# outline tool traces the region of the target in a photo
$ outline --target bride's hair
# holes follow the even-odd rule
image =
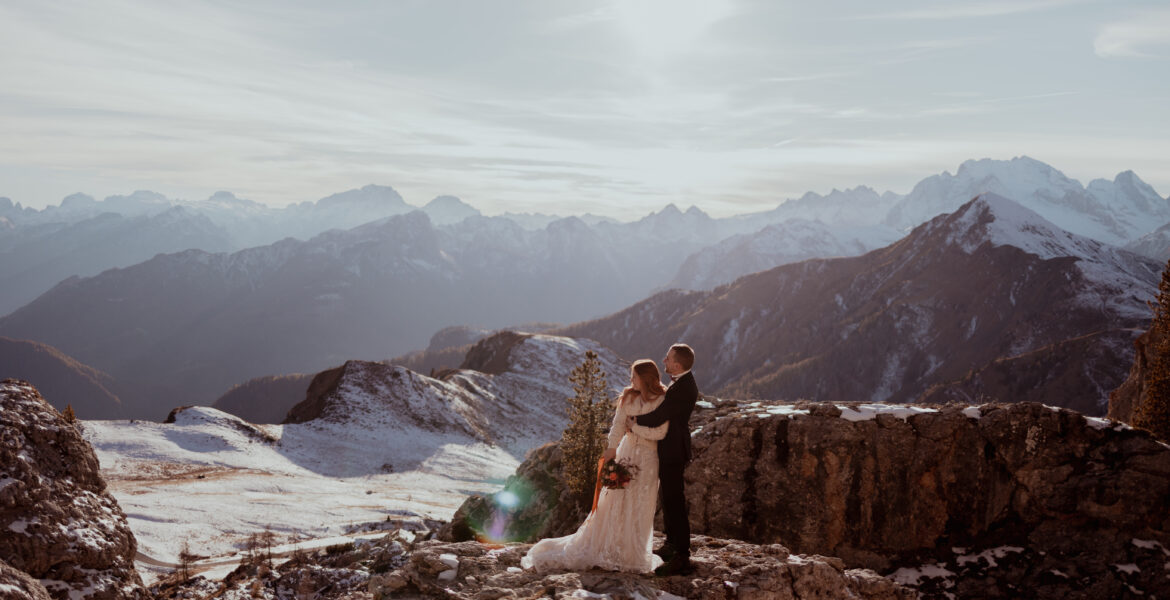
[[[639,378],[642,384],[643,389],[647,391],[649,396],[656,396],[665,394],[666,389],[661,382],[661,377],[657,365],[653,360],[647,359],[641,359],[634,362],[631,367],[631,372]],[[627,386],[623,392],[622,397],[623,401],[627,395],[639,395],[639,391],[632,386]]]

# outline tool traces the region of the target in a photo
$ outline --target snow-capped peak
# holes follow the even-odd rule
[[[946,219],[950,229],[949,241],[958,244],[966,253],[972,253],[986,242],[994,246],[1013,246],[1044,259],[1070,256],[1083,258],[1098,253],[1103,243],[1061,229],[1037,213],[1012,200],[993,193],[985,193],[973,199]]]

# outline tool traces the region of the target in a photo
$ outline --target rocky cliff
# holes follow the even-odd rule
[[[688,469],[688,496],[696,531],[715,536],[786,544],[797,552],[839,556],[850,566],[865,566],[893,575],[930,564],[946,570],[955,594],[1011,595],[1015,589],[1045,589],[1051,598],[1087,588],[1097,597],[1115,597],[1128,587],[1160,595],[1170,593],[1165,554],[1170,547],[1170,447],[1123,424],[1035,403],[973,407],[888,407],[811,404],[793,407],[729,406],[710,411],[695,439],[696,462]]]
[[[0,383],[0,560],[36,579],[56,599],[144,599],[149,597],[133,564],[137,544],[123,513],[101,477],[96,456],[75,426],[67,421],[26,381],[7,379]]]
[[[1015,597],[1025,588],[1039,598],[1060,598],[1079,593],[1092,597],[1118,597],[1126,593],[1170,594],[1170,463],[1170,447],[1120,423],[1034,403],[933,407],[813,403],[777,404],[729,402],[703,403],[692,421],[696,459],[686,471],[692,533],[764,544],[781,543],[796,553],[841,557],[847,567],[869,568],[920,590],[927,597]],[[525,463],[517,473],[538,468]],[[529,463],[545,458],[534,453]]]

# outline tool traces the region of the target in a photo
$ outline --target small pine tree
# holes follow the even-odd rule
[[[584,362],[573,370],[569,378],[573,385],[575,396],[568,399],[569,424],[563,432],[561,444],[563,474],[567,488],[584,501],[591,498],[596,479],[597,463],[605,449],[607,441],[606,427],[612,416],[614,405],[608,398],[607,382],[596,353],[587,350]]]
[[[70,423],[76,423],[77,419],[73,410],[71,404],[68,404],[62,414],[65,420]]]
[[[1145,399],[1134,409],[1133,426],[1148,430],[1162,440],[1170,441],[1170,260],[1163,272],[1156,302],[1150,303],[1154,313],[1149,336],[1147,374],[1145,384]]]
[[[182,582],[189,580],[191,575],[190,568],[196,557],[191,551],[189,545],[189,541],[184,538],[178,557],[178,573]]]
[[[270,527],[266,527],[259,535],[259,543],[263,550],[263,561],[268,564],[271,565],[273,557],[272,552],[272,547],[276,545],[277,537]]]

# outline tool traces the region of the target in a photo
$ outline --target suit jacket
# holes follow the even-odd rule
[[[666,422],[670,424],[665,437],[658,442],[659,462],[665,464],[685,464],[692,459],[689,420],[698,399],[698,388],[692,373],[688,372],[668,388],[663,402],[653,411],[636,417],[637,424],[647,427],[656,427]]]

